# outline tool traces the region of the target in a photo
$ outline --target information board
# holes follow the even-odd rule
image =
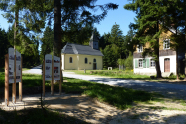
[[[60,58],[55,56],[54,57],[54,80],[60,80]]]
[[[45,57],[45,80],[52,80],[52,55],[48,54],[46,54]]]
[[[16,82],[21,82],[21,53],[19,53],[16,49]]]
[[[13,48],[9,48],[8,50],[9,58],[9,83],[14,83],[14,60],[15,56],[14,53],[14,49]]]

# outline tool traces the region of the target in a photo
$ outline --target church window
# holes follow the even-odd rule
[[[88,62],[88,59],[86,57],[85,59],[85,64],[89,63]]]
[[[72,57],[69,58],[69,63],[70,63],[74,62],[72,61]]]

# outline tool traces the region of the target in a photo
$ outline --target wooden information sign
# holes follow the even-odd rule
[[[8,49],[8,53],[9,54],[5,55],[5,105],[9,106],[9,84],[12,84],[12,102],[15,103],[16,103],[16,82],[19,82],[19,97],[22,102],[22,59],[21,55],[18,51],[14,52],[16,51],[12,48],[10,48]],[[16,56],[17,54],[17,58]]]
[[[52,55],[48,54],[47,55],[46,53],[45,58],[43,65],[43,96],[45,96],[45,81],[48,80],[46,81],[51,81],[51,94],[54,95],[54,80],[59,80],[59,94],[61,94],[61,63],[60,58],[55,56],[52,59]]]

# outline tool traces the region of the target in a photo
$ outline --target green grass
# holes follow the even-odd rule
[[[146,80],[150,80],[150,76],[145,75],[133,74],[133,70],[117,71],[119,70],[86,70],[86,73],[84,73],[84,70],[65,70],[65,72],[73,72],[77,74],[90,75],[95,75],[104,76],[116,78],[131,79]]]
[[[78,119],[62,114],[61,113],[47,110],[44,110],[37,108],[33,109],[29,109],[17,111],[7,111],[9,112],[0,109],[0,123],[3,124],[87,124],[87,123]]]
[[[28,68],[22,68],[22,71],[31,70]]]
[[[23,74],[22,77],[23,87],[39,86],[41,86],[42,80],[42,79],[41,75],[37,75],[27,74]],[[5,76],[4,72],[0,72],[0,87],[4,87],[5,83],[4,85],[5,81]]]
[[[99,100],[99,101],[108,103],[120,109],[124,109],[132,107],[133,103],[137,101],[142,102],[156,101],[162,97],[161,95],[154,93],[144,92],[146,91],[135,90],[127,88],[110,86],[108,85],[96,83],[88,81],[85,81],[76,79],[64,78],[68,81],[63,83],[62,88],[66,93],[80,93],[85,94],[91,97],[96,98]]]

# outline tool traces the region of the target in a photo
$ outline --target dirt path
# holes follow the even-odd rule
[[[112,106],[102,103],[101,103],[96,100],[86,96],[78,94],[64,94],[60,95],[56,94],[52,97],[49,92],[46,94],[44,102],[48,105],[48,109],[55,111],[61,112],[78,118],[87,122],[101,124],[115,124],[119,123],[124,124],[122,123],[129,124],[138,124],[149,123],[160,124],[158,123],[167,124],[172,123],[185,124],[186,120],[186,111],[183,111],[186,107],[181,105],[181,104],[171,102],[161,103],[156,103],[147,105],[147,104],[134,105],[135,107],[131,109],[123,110],[119,110]],[[40,98],[40,94],[36,94],[34,95],[24,96],[23,101],[24,102],[22,102],[17,101],[15,105],[11,103],[10,103],[9,107],[5,107],[3,101],[0,101],[1,102],[0,107],[5,110],[14,110],[16,107],[16,110],[25,109],[32,107],[40,107],[40,103],[39,98]],[[172,109],[176,107],[179,110],[175,110],[163,109],[164,108],[168,108]]]

